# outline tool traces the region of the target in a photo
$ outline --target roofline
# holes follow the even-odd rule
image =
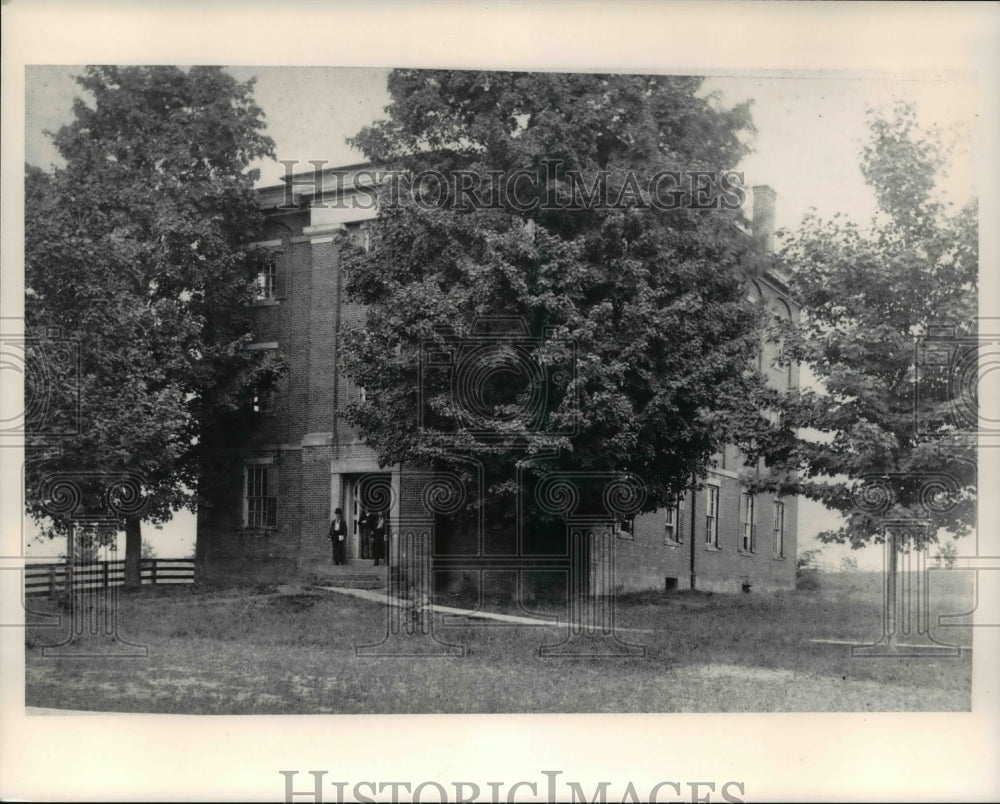
[[[316,192],[294,193],[295,184],[305,185],[312,184],[315,189],[317,178],[322,192],[324,185],[323,178],[337,174],[344,174],[374,168],[376,163],[369,160],[360,162],[319,168],[318,176],[316,170],[288,173],[280,179],[280,183],[255,188],[255,192],[260,195],[270,192],[280,191],[283,195],[288,192],[291,182],[293,197],[297,196],[300,200],[314,197]],[[781,294],[792,297],[788,285],[788,274],[777,265],[778,260],[773,254],[767,254],[769,264],[755,276],[763,279]],[[770,195],[769,199],[772,204],[777,193],[768,185],[755,185],[752,190]],[[304,206],[292,207],[278,206],[262,206],[262,210],[271,211],[281,210],[292,212],[309,208]],[[747,237],[755,239],[752,224],[749,228],[737,224],[737,228]]]
[[[279,179],[279,183],[267,185],[255,188],[255,192],[263,192],[269,190],[283,189],[290,182],[296,183],[297,179],[300,183],[309,181],[315,178],[316,173],[315,168],[312,170],[292,173],[288,173]],[[338,173],[354,171],[373,167],[374,163],[370,161],[366,161],[350,164],[320,168],[320,176],[331,175]],[[313,160],[316,161],[325,162],[325,160]]]

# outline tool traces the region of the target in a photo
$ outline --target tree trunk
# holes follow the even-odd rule
[[[141,520],[134,517],[128,517],[125,521],[125,532],[126,536],[125,547],[124,580],[124,586],[128,589],[134,589],[139,587],[141,583]]]

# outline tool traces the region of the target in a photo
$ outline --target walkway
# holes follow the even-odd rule
[[[559,628],[574,627],[580,630],[603,630],[602,626],[572,623],[553,615],[547,618],[537,617],[529,617],[458,608],[436,604],[427,604],[419,608],[426,611],[470,619],[484,619],[512,625],[526,625],[536,627],[548,627]],[[324,586],[314,586],[313,588],[354,597],[385,605],[406,608],[414,607],[412,601],[402,598],[391,597],[386,592],[342,587]],[[614,629],[615,633],[653,633],[660,629],[624,628],[616,625]],[[452,621],[446,624],[452,628],[461,625]]]

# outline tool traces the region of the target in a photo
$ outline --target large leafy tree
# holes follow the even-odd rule
[[[821,534],[821,539],[860,546],[881,538],[881,516],[930,517],[932,538],[943,528],[962,536],[974,525],[976,478],[974,444],[960,434],[976,426],[956,420],[955,394],[962,354],[975,356],[978,256],[977,208],[973,201],[959,210],[941,201],[936,189],[949,160],[939,132],[919,127],[914,107],[900,103],[888,114],[870,113],[869,138],[861,153],[861,170],[877,201],[877,216],[867,228],[841,216],[825,221],[811,214],[790,237],[781,255],[793,274],[793,286],[804,309],[800,324],[785,333],[787,355],[806,363],[819,379],[819,388],[807,388],[788,402],[786,423],[823,435],[798,440],[785,455],[800,474],[789,490],[805,494],[846,515],[844,527]],[[884,475],[896,498],[883,514],[866,510],[858,496],[863,477]],[[934,345],[926,339],[947,330],[944,360],[922,359]],[[927,481],[943,475],[935,495],[927,496]]]
[[[118,494],[139,494],[145,504],[118,500],[126,535],[126,583],[138,584],[142,521],[163,522],[177,509],[196,506],[199,478],[220,439],[220,419],[239,408],[248,388],[265,382],[279,368],[245,347],[250,338],[251,279],[260,256],[252,247],[262,222],[252,188],[257,172],[247,169],[253,160],[271,154],[273,143],[263,133],[262,112],[252,98],[252,82],[240,83],[219,68],[89,67],[76,80],[89,97],[74,101],[73,120],[52,136],[65,164],[48,172],[28,168],[26,196],[26,328],[34,350],[35,369],[45,371],[52,327],[78,351],[79,361],[65,367],[50,391],[44,418],[28,419],[27,509],[54,534],[65,534],[75,517],[93,517],[109,510],[97,478],[133,477],[137,485]],[[45,480],[55,473],[75,476],[82,508],[62,510]]]
[[[745,302],[745,277],[760,265],[749,239],[737,224],[738,212],[697,198],[689,181],[695,170],[718,176],[739,164],[752,126],[747,105],[724,109],[696,77],[394,70],[386,119],[365,128],[352,141],[379,167],[397,172],[397,181],[384,183],[369,253],[356,252],[346,260],[346,291],[367,308],[367,320],[347,332],[344,360],[355,381],[366,389],[365,400],[353,407],[352,420],[385,465],[402,462],[462,471],[468,456],[487,468],[493,524],[515,510],[513,468],[522,470],[522,490],[552,471],[632,472],[646,485],[645,511],[661,506],[707,469],[713,453],[759,418],[760,381],[749,367],[758,343],[758,313]],[[681,178],[662,185],[683,194],[675,205],[647,195],[663,171],[681,171]]]

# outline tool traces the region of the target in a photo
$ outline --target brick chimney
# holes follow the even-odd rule
[[[753,187],[752,233],[755,240],[760,243],[765,253],[774,253],[775,207],[776,193],[769,185],[758,185]]]

